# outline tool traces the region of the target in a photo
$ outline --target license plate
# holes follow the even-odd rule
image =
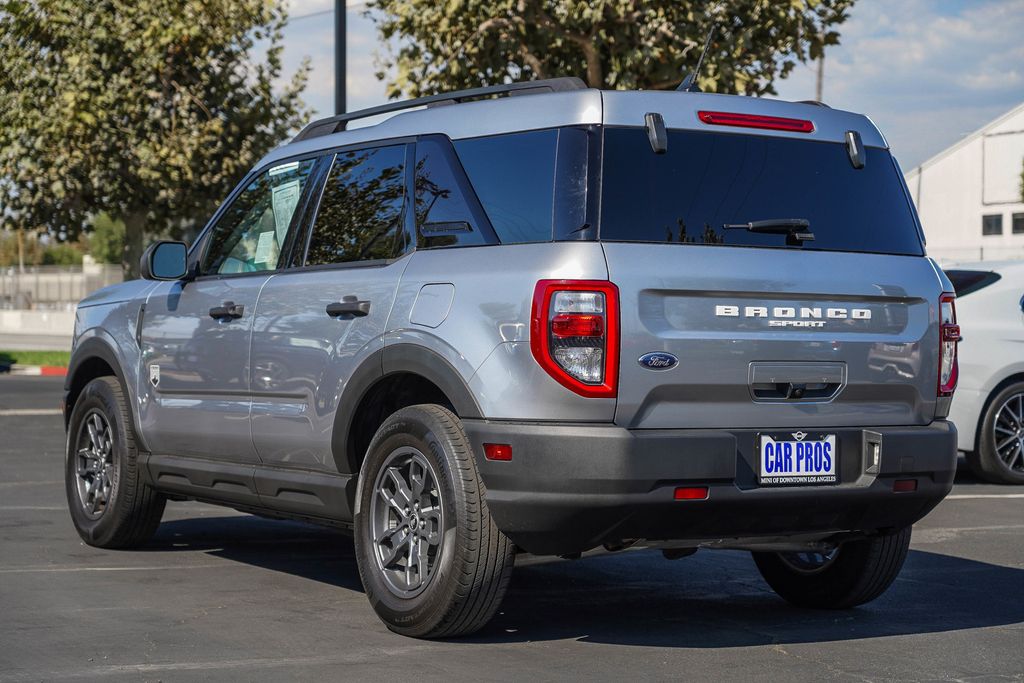
[[[764,485],[809,484],[837,484],[837,442],[835,434],[810,434],[799,431],[793,433],[769,435],[763,434],[758,438],[759,466],[759,484]]]

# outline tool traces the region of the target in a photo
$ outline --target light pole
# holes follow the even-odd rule
[[[346,113],[346,0],[335,0],[335,22],[334,26],[335,30],[335,114],[341,114]]]
[[[823,102],[824,65],[825,49],[824,38],[824,34],[822,31],[819,35],[821,42],[821,53],[817,61],[816,89],[815,96],[816,101]]]

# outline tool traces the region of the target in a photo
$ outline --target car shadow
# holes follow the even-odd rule
[[[972,486],[979,486],[1002,487],[1007,485],[998,483],[988,482],[976,476],[967,464],[965,457],[962,454],[958,456],[957,468],[954,481],[954,485],[962,487],[968,487],[966,490],[970,491]]]
[[[849,640],[961,630],[1024,622],[1024,570],[913,549],[897,582],[879,600],[849,611],[824,611],[795,608],[774,595],[760,577],[749,553],[734,551],[702,551],[688,558],[669,562],[656,550],[636,550],[592,555],[573,561],[520,555],[504,605],[484,630],[459,642],[499,643],[572,639],[577,641],[660,647],[717,648]],[[212,517],[166,521],[147,549],[157,551],[180,550],[196,551],[356,591],[362,591],[350,537],[339,531],[298,523],[247,516]]]
[[[1024,577],[1022,570],[913,549],[896,583],[878,600],[853,610],[827,611],[796,608],[778,598],[762,580],[749,553],[733,551],[704,551],[677,561],[666,561],[657,550],[591,557],[577,563],[562,562],[545,564],[517,572],[501,612],[488,629],[471,640],[486,642],[569,639],[626,645],[699,648],[714,648],[850,640],[889,636],[951,631],[1018,623],[1024,620],[1024,602],[1019,589]]]
[[[362,591],[351,537],[340,530],[298,522],[270,519],[252,515],[232,515],[217,517],[197,517],[164,521],[151,541],[141,551],[185,551],[198,552],[293,575],[355,591]]]

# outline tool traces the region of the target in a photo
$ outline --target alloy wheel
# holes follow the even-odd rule
[[[838,546],[826,552],[818,551],[780,552],[777,556],[789,567],[799,573],[811,574],[820,572],[832,565],[839,553]]]
[[[436,571],[441,557],[443,534],[443,515],[441,491],[433,467],[419,450],[411,447],[400,447],[387,457],[376,478],[370,512],[372,543],[377,565],[389,590],[399,597],[409,598],[423,592]]]
[[[86,516],[95,520],[102,516],[110,504],[114,482],[113,441],[113,433],[105,416],[96,409],[86,415],[79,428],[76,444],[76,485],[79,501]]]
[[[996,414],[993,424],[993,434],[996,454],[1008,470],[1019,473],[1024,472],[1024,394],[1017,393],[1011,396],[1003,402]]]

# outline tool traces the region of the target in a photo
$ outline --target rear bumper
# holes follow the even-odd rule
[[[952,422],[937,421],[928,426],[826,430],[838,435],[839,481],[838,485],[761,488],[756,481],[755,431],[687,430],[628,430],[611,425],[581,425],[465,420],[465,427],[476,452],[490,510],[499,528],[523,549],[536,554],[568,554],[632,539],[703,542],[734,539],[871,533],[906,527],[921,519],[950,491],[955,472],[957,435]],[[706,500],[675,501],[672,494],[677,486],[708,486],[709,494]],[[483,456],[483,443],[511,444],[512,461],[487,461]],[[872,469],[866,442],[881,437],[881,463]],[[916,492],[894,493],[892,483],[898,479],[916,479]]]

